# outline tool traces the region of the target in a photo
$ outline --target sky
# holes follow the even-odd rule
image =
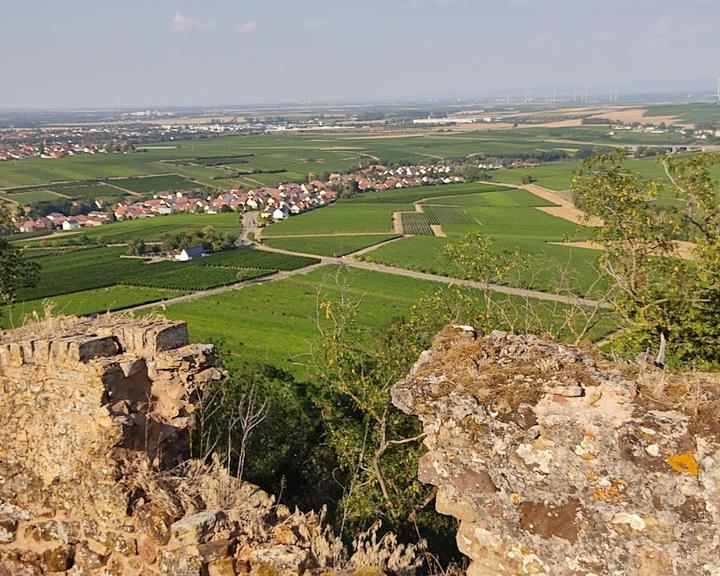
[[[720,0],[393,0],[68,0],[0,0],[0,108],[132,107],[323,102],[464,97],[547,85],[596,87],[601,90],[679,89],[707,81],[709,93],[720,70],[717,31],[720,27]]]

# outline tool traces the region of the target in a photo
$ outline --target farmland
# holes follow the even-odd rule
[[[264,360],[302,374],[302,363],[315,339],[314,315],[319,292],[337,297],[336,274],[348,280],[347,293],[362,299],[359,316],[368,331],[382,327],[393,317],[405,316],[421,296],[439,288],[436,283],[361,269],[326,266],[308,272],[303,268],[319,263],[319,259],[248,249],[230,250],[187,263],[165,262],[150,264],[138,259],[121,258],[131,238],[160,243],[167,233],[211,226],[223,234],[240,236],[241,224],[237,213],[179,214],[127,221],[45,237],[30,234],[14,238],[22,246],[32,246],[31,258],[41,266],[39,285],[20,291],[20,303],[7,311],[5,323],[15,323],[23,313],[41,310],[46,298],[55,302],[58,311],[84,314],[129,307],[256,279],[259,283],[166,305],[168,316],[188,320],[194,338],[225,343],[235,359]],[[586,295],[595,276],[598,252],[549,243],[590,238],[592,231],[536,210],[552,204],[525,190],[483,183],[425,186],[363,193],[262,228],[261,240],[270,248],[336,258],[379,244],[383,245],[354,258],[458,278],[465,275],[444,254],[443,247],[464,233],[477,232],[491,236],[497,251],[519,250],[531,263],[524,276],[510,281],[519,286],[553,292],[559,289],[555,268],[571,269],[570,291]],[[0,163],[0,183],[16,187],[2,192],[7,197],[37,201],[52,196],[74,198],[129,198],[165,189],[223,188],[240,183],[250,187],[290,180],[303,181],[311,174],[349,170],[362,161],[428,161],[465,156],[530,154],[541,151],[582,149],[585,145],[547,143],[548,132],[526,129],[494,133],[432,134],[372,138],[345,134],[319,135],[257,135],[174,142],[172,146],[134,154],[65,158],[33,166],[33,161]],[[525,173],[534,176],[540,185],[564,191],[579,163],[565,160],[527,169],[493,171],[493,180],[517,184]],[[631,161],[649,177],[663,178],[662,166],[650,160]],[[393,213],[400,213],[407,237],[398,239],[393,232]],[[294,276],[268,283],[263,279],[281,269]],[[435,237],[431,225],[439,225],[448,238]],[[598,136],[595,132],[585,131],[577,136]],[[61,251],[61,245],[79,246]]]
[[[403,233],[411,235],[418,235],[433,236],[434,234],[429,221],[425,214],[417,212],[403,212],[400,214]]]
[[[213,267],[217,266],[240,269],[245,268],[256,268],[270,270],[293,270],[314,264],[319,262],[317,259],[300,256],[289,255],[266,252],[250,249],[237,249],[210,255],[198,261],[200,265]]]
[[[233,213],[224,213],[220,214],[176,214],[151,218],[123,221],[104,226],[83,229],[80,234],[76,231],[65,234],[61,234],[51,239],[41,239],[32,241],[32,245],[49,245],[76,244],[82,235],[96,243],[117,243],[126,242],[131,238],[141,238],[146,241],[161,241],[165,234],[179,230],[200,229],[206,226],[211,226],[222,233],[239,235],[241,230],[238,215]]]
[[[36,314],[42,317],[47,303],[52,301],[52,314],[75,315],[81,315],[106,312],[110,310],[119,310],[138,305],[169,299],[182,294],[182,292],[130,286],[112,286],[110,287],[81,291],[69,294],[54,295],[50,300],[42,299],[30,300],[18,303],[8,309],[3,310],[3,314],[0,318],[0,328],[5,328],[20,325],[24,316]]]
[[[122,283],[127,285],[166,289],[173,289],[187,291],[200,291],[220,286],[224,286],[264,276],[273,273],[275,270],[261,269],[241,269],[213,266],[201,266],[199,260],[186,263],[166,262],[144,266],[143,269],[122,279]]]
[[[339,257],[399,237],[395,235],[374,234],[370,235],[322,236],[310,236],[286,238],[281,237],[267,238],[263,243],[273,248],[332,257]]]

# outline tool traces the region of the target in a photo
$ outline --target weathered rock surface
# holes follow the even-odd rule
[[[250,572],[269,575],[320,573],[332,568],[343,554],[342,545],[314,514],[291,513],[258,488],[230,477],[219,467],[188,460],[187,440],[197,400],[208,383],[221,377],[210,346],[190,345],[185,323],[112,317],[93,320],[59,319],[0,334],[0,576],[53,574],[118,576],[151,575],[199,576],[209,574],[228,576]],[[292,547],[275,534],[295,534]]]
[[[431,349],[423,353],[408,377],[393,387],[394,405],[422,420],[429,452],[420,460],[419,479],[438,487],[437,510],[461,520],[457,540],[461,551],[472,560],[467,573],[476,576],[536,574],[559,576],[621,575],[654,576],[720,576],[720,381],[712,376],[667,374],[608,365],[576,348],[548,343],[532,336],[518,336],[497,332],[482,337],[467,327],[447,327],[437,337]]]

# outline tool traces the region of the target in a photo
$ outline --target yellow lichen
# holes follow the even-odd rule
[[[604,487],[596,487],[594,491],[596,500],[610,502],[615,502],[621,499],[626,489],[624,480],[620,479],[612,479],[610,486]]]
[[[669,466],[678,473],[685,473],[694,476],[698,476],[699,472],[699,466],[693,454],[688,452],[669,456],[666,460]]]
[[[516,493],[512,493],[510,496],[511,500],[514,505],[518,505],[521,501],[521,497],[520,495]]]

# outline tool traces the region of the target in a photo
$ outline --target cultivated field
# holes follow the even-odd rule
[[[399,237],[394,235],[373,234],[375,235],[350,235],[328,236],[309,236],[285,238],[281,237],[265,238],[262,243],[273,248],[317,255],[335,257],[343,256],[357,251]]]

